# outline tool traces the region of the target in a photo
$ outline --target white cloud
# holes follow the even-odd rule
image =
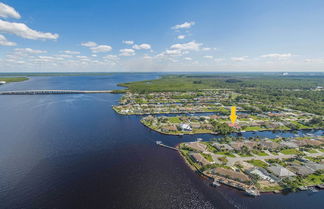
[[[19,13],[12,7],[3,3],[0,2],[0,17],[7,18],[12,17],[10,18],[20,19],[21,17]]]
[[[60,54],[56,56],[59,56],[57,57],[66,58],[72,58],[74,57],[70,54]]]
[[[285,59],[289,58],[293,56],[291,53],[285,53],[281,54],[277,53],[273,53],[271,54],[267,54],[259,56],[262,58],[274,58],[281,59]]]
[[[203,50],[201,51],[210,51],[211,49],[212,48],[205,47],[201,49]]]
[[[145,59],[152,59],[153,57],[146,54],[142,57]]]
[[[162,57],[169,56],[182,56],[183,54],[183,52],[182,51],[177,49],[171,50],[167,49],[167,50],[157,55],[157,57],[164,58]]]
[[[105,59],[116,61],[120,59],[118,56],[114,55],[109,55],[102,57]]]
[[[66,51],[63,51],[65,54],[74,55],[80,54],[80,52],[76,51],[64,50]]]
[[[14,23],[1,20],[0,21],[0,32],[8,33],[17,35],[18,36],[23,38],[36,40],[39,39],[56,39],[60,36],[58,34],[46,33],[37,31],[30,28],[26,25],[22,23]]]
[[[190,57],[185,57],[184,60],[191,61],[193,59]]]
[[[172,27],[173,30],[184,29],[188,29],[192,27],[194,24],[195,26],[195,22],[191,21],[192,22],[184,22],[186,23],[176,25]]]
[[[81,46],[88,47],[92,52],[93,53],[99,53],[108,52],[112,50],[112,47],[108,45],[98,45],[97,43],[90,41],[89,42],[85,42],[81,43]]]
[[[93,53],[97,53],[108,52],[112,50],[112,47],[108,45],[98,45],[90,48]]]
[[[237,62],[247,61],[245,60],[249,57],[245,56],[241,56],[243,57],[232,57],[231,60]]]
[[[16,48],[15,51],[16,52],[24,54],[38,54],[47,53],[47,51],[43,50],[37,50],[29,48]]]
[[[204,58],[209,59],[213,59],[213,56],[207,55],[205,56],[204,57]]]
[[[121,49],[120,52],[120,56],[134,56],[135,54],[135,50],[131,49]]]
[[[15,42],[11,42],[6,39],[6,37],[0,34],[0,46],[16,46],[16,43]]]
[[[145,43],[143,44],[138,45],[136,44],[132,47],[137,50],[141,50],[142,49],[146,50],[151,49],[151,46],[148,44]]]
[[[129,45],[133,45],[134,43],[134,41],[130,40],[124,40],[123,43]]]
[[[81,43],[81,46],[88,47],[93,47],[97,46],[97,43],[90,41],[89,42],[85,42]]]
[[[185,39],[185,35],[178,35],[177,38],[180,39]]]
[[[192,41],[187,43],[181,44],[175,44],[170,47],[172,49],[185,50],[194,51],[198,51],[200,50],[200,46],[202,45],[201,43],[197,43],[194,41]]]

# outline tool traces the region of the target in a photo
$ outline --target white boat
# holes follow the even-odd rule
[[[158,145],[162,144],[162,142],[160,141],[156,141],[157,146]]]
[[[260,195],[259,191],[250,189],[246,189],[245,191],[248,195],[252,196],[256,197],[254,196],[259,196]]]
[[[318,190],[314,187],[309,187],[309,191],[314,192],[318,192],[320,190]]]
[[[217,186],[221,186],[221,184],[216,180],[214,180],[212,184],[212,185],[216,187]]]

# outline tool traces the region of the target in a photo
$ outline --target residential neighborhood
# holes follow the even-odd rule
[[[181,143],[178,147],[182,156],[193,169],[198,170],[201,174],[213,179],[216,181],[245,191],[252,195],[257,195],[261,192],[278,192],[284,190],[292,190],[290,191],[302,190],[316,186],[321,187],[324,181],[324,136],[313,136],[311,137],[301,137],[265,139],[256,138],[248,139],[230,137],[213,139],[204,142],[200,141]],[[292,143],[298,146],[293,148],[286,143]]]

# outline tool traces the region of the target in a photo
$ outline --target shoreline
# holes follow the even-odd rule
[[[305,129],[275,129],[265,130],[247,131],[240,131],[232,132],[229,134],[235,133],[239,134],[246,133],[250,133],[263,132],[270,131],[274,132],[279,131],[291,131],[289,132],[296,131],[308,131],[319,130],[323,130],[323,128],[309,128]],[[181,136],[187,135],[204,134],[221,135],[221,134],[215,132],[211,132],[195,133],[178,133],[180,134],[174,133],[168,133],[157,130],[152,128],[145,124],[141,121],[140,121],[143,125],[151,130],[152,130],[158,133],[166,135]]]

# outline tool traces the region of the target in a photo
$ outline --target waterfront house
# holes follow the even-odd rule
[[[261,148],[264,149],[272,151],[277,149],[281,146],[277,143],[269,140],[261,140],[259,143]]]
[[[207,145],[202,143],[196,142],[188,142],[190,143],[186,143],[186,146],[195,150],[203,152],[206,151],[207,147]]]
[[[281,178],[296,176],[296,174],[295,174],[289,170],[284,167],[283,167],[279,165],[277,165],[273,166],[267,167],[269,168],[267,169],[275,175]]]
[[[217,149],[221,151],[232,151],[233,149],[230,145],[226,144],[221,144],[216,142],[211,145],[213,146]]]
[[[321,164],[313,162],[306,162],[305,165],[306,167],[313,170],[314,171],[320,170],[324,170],[324,164]]]
[[[193,160],[197,163],[198,163],[203,166],[206,165],[210,164],[210,162],[203,157],[200,153],[191,153],[189,154],[192,159]]]
[[[192,129],[189,124],[180,124],[179,126],[181,130],[186,131],[192,131]]]
[[[260,179],[268,181],[272,183],[276,182],[274,178],[272,178],[270,174],[264,169],[260,168],[253,168],[252,170],[248,171],[250,174],[253,174],[259,177]]]
[[[241,149],[244,145],[244,143],[242,142],[231,142],[230,145],[234,150],[238,151],[242,150]]]
[[[177,127],[174,125],[169,125],[167,126],[163,126],[161,129],[161,131],[166,132],[176,132],[177,131]]]
[[[290,169],[295,172],[295,173],[299,175],[304,176],[314,173],[314,170],[311,169],[305,166],[301,165],[292,165],[288,167]]]
[[[279,144],[283,147],[290,148],[298,148],[298,145],[296,143],[287,141],[283,141]]]
[[[213,174],[223,176],[227,178],[228,178],[242,182],[249,182],[250,180],[250,178],[248,176],[241,172],[235,171],[234,170],[220,167],[218,167],[211,170],[212,175]]]

